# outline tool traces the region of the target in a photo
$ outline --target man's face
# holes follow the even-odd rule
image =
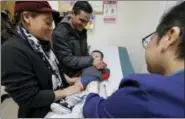
[[[157,73],[161,72],[162,69],[161,69],[160,65],[162,58],[160,50],[158,43],[160,42],[159,39],[158,35],[157,34],[153,34],[149,39],[148,44],[146,47],[145,53],[145,57],[148,71],[151,73]]]
[[[80,11],[80,12],[81,13],[77,14],[72,13],[71,17],[73,26],[79,31],[82,31],[86,26],[89,21],[90,17],[90,14],[84,11]]]
[[[177,50],[179,46],[180,42],[179,38],[181,29],[178,27],[175,26],[170,29],[161,37],[159,37],[159,35],[157,33],[153,34],[148,42],[147,46],[145,46],[146,50],[145,52],[147,67],[149,72],[154,73],[164,74],[166,69],[167,67],[168,69],[168,64],[171,63],[172,60],[176,60],[177,58]],[[145,39],[144,41],[146,41]]]
[[[93,58],[94,59],[102,60],[102,57],[100,53],[98,52],[94,52],[92,53],[91,54],[91,55]]]

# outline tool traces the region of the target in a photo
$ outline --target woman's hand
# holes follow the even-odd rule
[[[58,90],[54,92],[55,96],[55,101],[59,100],[68,96],[69,96],[73,94],[80,93],[81,91],[81,87],[76,85],[72,85],[74,86],[69,86],[69,87],[64,89]]]
[[[75,77],[76,79],[75,83],[71,86],[70,86],[67,88],[60,90],[58,90],[54,92],[55,94],[55,101],[59,100],[68,96],[72,95],[73,94],[80,93],[84,88],[81,82],[81,77]]]
[[[65,95],[66,97],[74,94],[82,92],[81,91],[81,87],[77,85],[74,85],[69,87],[65,89],[64,88]]]

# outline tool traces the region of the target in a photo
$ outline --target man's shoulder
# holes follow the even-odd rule
[[[67,26],[62,23],[59,23],[54,29],[52,35],[53,36],[61,36],[59,37],[64,36],[66,36],[64,37],[68,36],[69,32],[68,28],[66,27]],[[55,40],[55,39],[54,38],[54,40]]]
[[[70,27],[72,27],[68,24],[64,23],[59,23],[55,28],[53,32],[55,34],[69,35],[68,34],[70,31]]]

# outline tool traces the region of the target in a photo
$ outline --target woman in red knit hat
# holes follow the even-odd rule
[[[18,116],[20,118],[40,118],[44,117],[50,110],[50,106],[53,102],[61,99],[72,94],[77,93],[76,88],[79,87],[80,83],[76,83],[72,86],[68,86],[64,79],[60,66],[57,59],[50,46],[51,35],[52,31],[53,15],[59,14],[56,11],[52,10],[48,2],[44,1],[17,1],[15,4],[15,17],[16,27],[14,31],[14,35],[2,46],[2,65],[1,69],[2,77],[1,83],[6,87],[5,89],[13,99],[17,103],[19,107]]]

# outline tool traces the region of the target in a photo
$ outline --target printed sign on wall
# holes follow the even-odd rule
[[[116,0],[104,0],[104,22],[116,22],[117,9],[117,5],[118,1]]]

